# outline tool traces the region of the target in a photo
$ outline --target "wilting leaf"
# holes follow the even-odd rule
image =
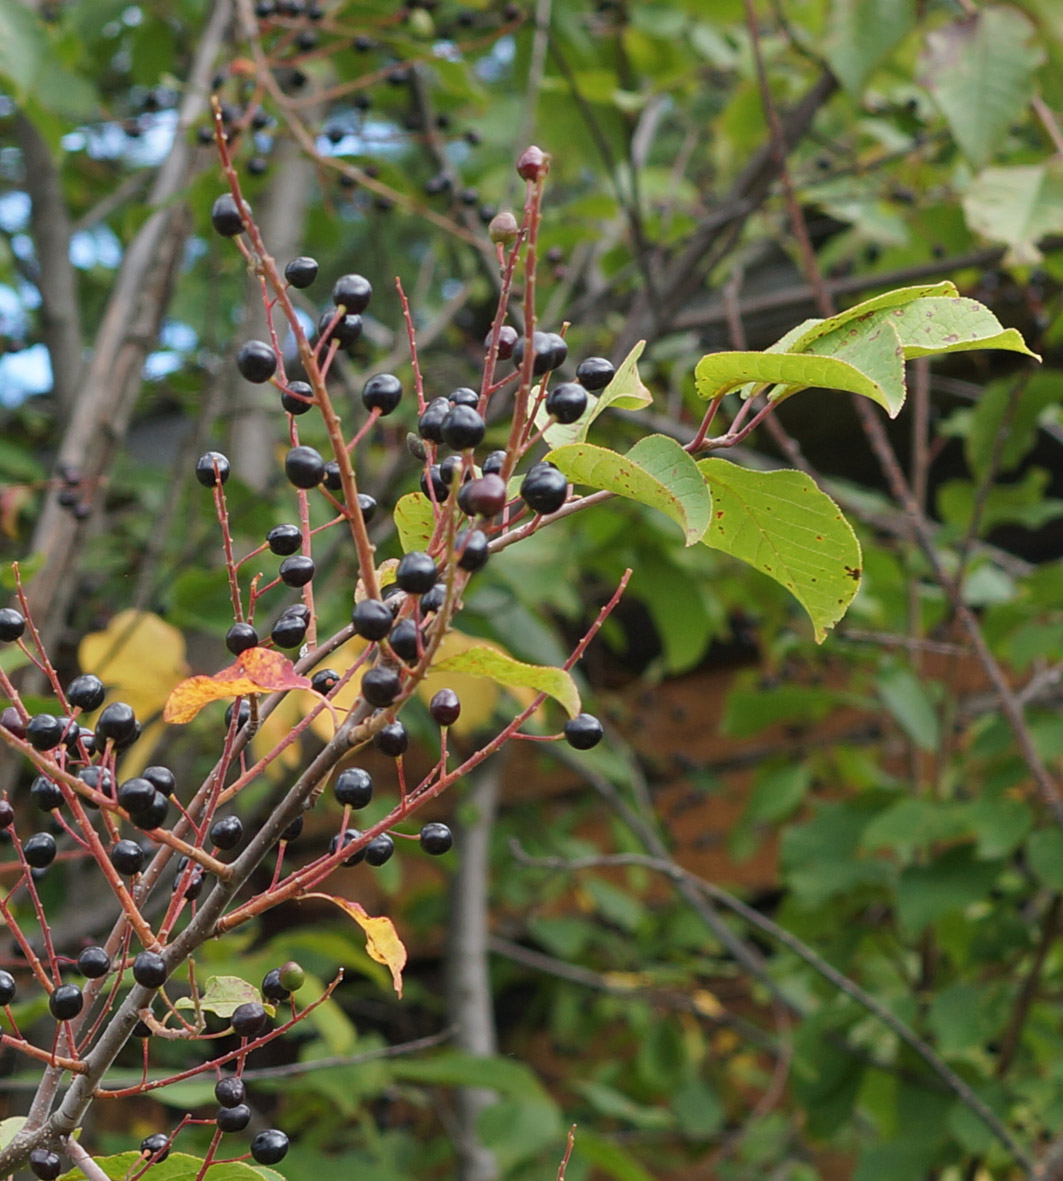
[[[402,970],[406,963],[407,955],[405,947],[399,938],[391,920],[385,916],[375,917],[369,915],[360,904],[329,894],[313,892],[303,896],[309,898],[319,898],[329,901],[343,910],[365,931],[367,939],[367,952],[373,960],[386,966],[391,972],[394,987],[398,996],[402,997]]]

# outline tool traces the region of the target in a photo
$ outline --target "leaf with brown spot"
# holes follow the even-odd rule
[[[241,653],[233,664],[211,676],[197,675],[181,681],[168,696],[163,711],[164,720],[171,723],[182,724],[189,722],[211,701],[282,690],[309,689],[311,680],[296,673],[290,660],[275,650],[254,647]]]

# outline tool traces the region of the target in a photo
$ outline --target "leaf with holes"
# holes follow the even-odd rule
[[[572,482],[611,492],[657,509],[677,523],[683,531],[688,546],[700,539],[708,524],[711,510],[711,498],[694,461],[674,439],[661,435],[651,435],[641,439],[624,457],[606,448],[586,443],[570,445],[551,452],[548,457]]]
[[[697,462],[713,498],[713,519],[702,541],[749,564],[790,590],[809,614],[817,643],[825,640],[827,630],[842,617],[858,590],[861,571],[861,554],[859,542],[837,505],[802,472],[786,470],[767,472],[749,471],[725,460],[712,458]]]

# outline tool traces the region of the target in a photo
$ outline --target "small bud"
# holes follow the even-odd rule
[[[413,432],[409,432],[406,437],[406,445],[409,452],[418,460],[423,461],[427,458],[427,453],[423,441],[420,436]]]
[[[516,164],[516,170],[521,178],[528,181],[538,181],[549,169],[548,157],[539,147],[532,145],[525,149],[519,157]]]
[[[519,231],[518,224],[513,214],[507,210],[494,216],[488,225],[488,232],[492,243],[508,245],[515,241]]]

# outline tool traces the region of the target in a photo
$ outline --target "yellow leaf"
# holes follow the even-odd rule
[[[293,664],[278,651],[255,647],[240,653],[235,662],[212,676],[199,675],[187,678],[174,687],[166,701],[163,714],[165,721],[179,724],[191,721],[205,705],[214,700],[287,689],[307,689],[310,685],[310,679],[295,673]]]
[[[99,676],[111,691],[112,696],[129,704],[140,718],[146,719],[159,712],[173,687],[188,673],[185,657],[185,640],[177,629],[152,613],[124,610],[115,615],[104,631],[86,634],[80,642],[78,653],[80,667]]]
[[[505,656],[504,648],[485,640],[472,637],[452,629],[444,638],[437,651],[436,661],[418,688],[418,694],[427,703],[440,688],[451,688],[461,700],[461,714],[450,730],[461,737],[483,727],[491,721],[500,696],[500,686],[493,680],[455,669],[438,672],[435,666],[457,657],[474,648],[488,648]],[[535,697],[533,689],[521,686],[507,686],[505,691],[515,698],[521,708],[526,707]]]
[[[407,960],[406,950],[397,933],[391,920],[385,916],[370,917],[361,905],[333,895],[314,892],[304,896],[310,898],[319,898],[329,901],[343,910],[365,931],[367,939],[367,952],[373,960],[388,967],[391,973],[395,991],[401,999],[402,993],[402,972]]]

